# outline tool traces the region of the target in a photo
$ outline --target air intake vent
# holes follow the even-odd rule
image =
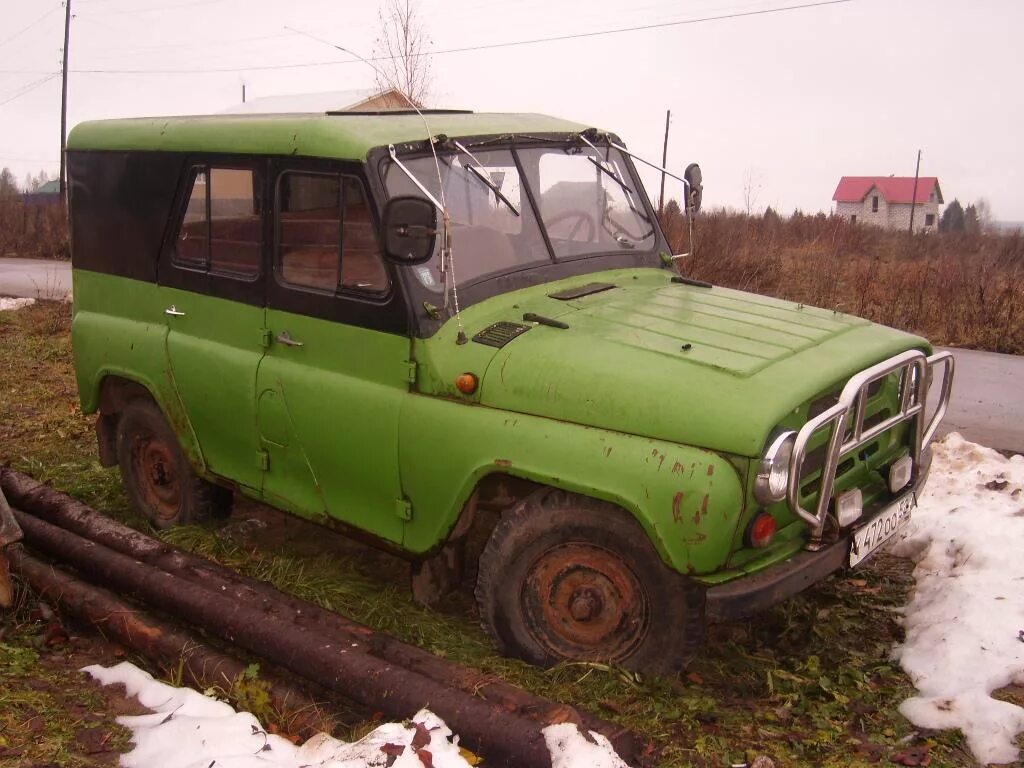
[[[504,321],[499,321],[484,329],[472,337],[473,341],[493,347],[501,348],[518,336],[531,329],[532,326]]]
[[[615,284],[595,282],[549,294],[549,297],[563,301],[570,300],[616,288]]]

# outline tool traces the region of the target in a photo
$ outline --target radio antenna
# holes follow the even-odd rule
[[[462,323],[456,282],[455,277],[451,235],[451,220],[445,197],[444,185],[435,144],[435,137],[431,130],[426,117],[415,102],[404,94],[391,77],[371,61],[352,50],[299,29],[285,26],[286,30],[306,37],[354,57],[374,70],[382,82],[390,83],[393,88],[400,92],[422,121],[427,135],[427,142],[431,150],[438,182],[443,221],[441,253],[441,270],[445,283],[445,305],[447,309],[450,294],[457,324],[457,344],[464,344],[468,341]]]

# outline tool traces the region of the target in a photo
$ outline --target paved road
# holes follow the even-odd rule
[[[61,300],[69,297],[71,293],[71,272],[69,262],[14,258],[0,258],[0,296],[10,296]]]
[[[951,404],[939,432],[959,431],[967,439],[997,448],[1024,452],[1024,357],[955,349],[956,373]],[[38,298],[63,298],[71,294],[70,267],[69,263],[23,259],[0,258],[0,294]]]
[[[996,448],[1024,453],[1024,357],[962,349],[953,349],[956,369],[950,406],[940,428],[941,435],[956,430],[969,440]]]

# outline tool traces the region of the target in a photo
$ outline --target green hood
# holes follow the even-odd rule
[[[670,272],[650,269],[607,272],[530,288],[484,302],[463,315],[469,337],[496,321],[522,322],[523,312],[533,312],[568,323],[568,330],[538,325],[496,350],[473,342],[465,346],[477,365],[460,369],[480,371],[481,355],[489,357],[478,395],[482,405],[708,448],[744,456],[759,456],[770,431],[794,408],[838,384],[857,371],[908,348],[927,346],[922,339],[859,318],[733,290],[672,283]],[[597,281],[612,283],[617,287],[566,302],[548,297],[548,293]],[[436,372],[441,379],[452,380],[459,371]]]

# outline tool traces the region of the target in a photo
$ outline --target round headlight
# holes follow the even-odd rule
[[[789,465],[796,436],[795,431],[785,431],[776,436],[770,443],[760,463],[759,471],[755,483],[755,497],[761,503],[766,505],[781,501],[786,497],[789,475]]]

